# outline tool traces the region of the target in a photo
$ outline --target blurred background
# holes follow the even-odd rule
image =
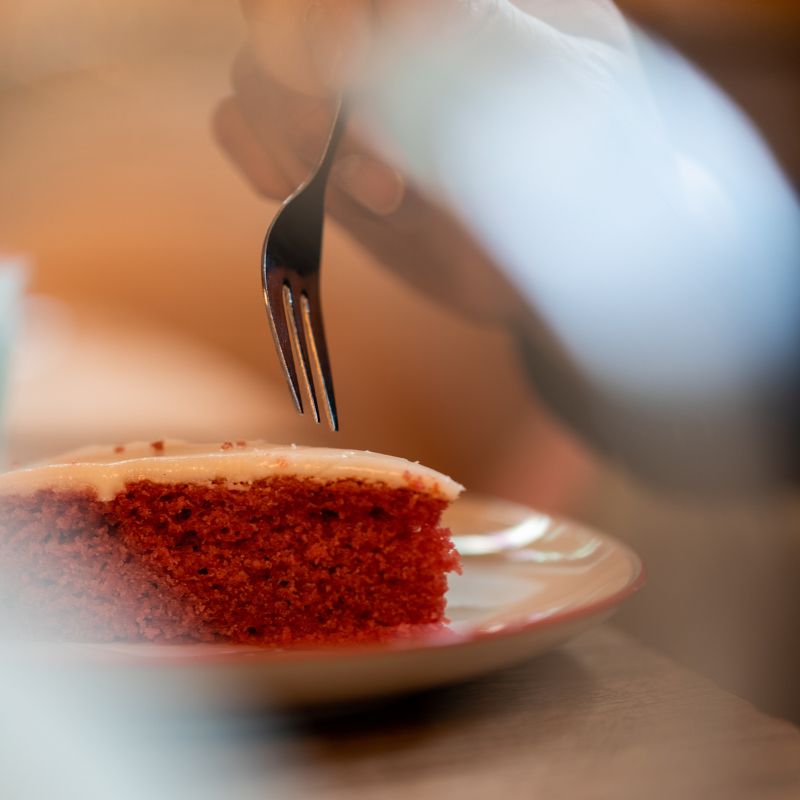
[[[327,228],[323,293],[343,428],[336,436],[295,414],[276,362],[260,292],[260,241],[277,206],[253,194],[216,146],[209,127],[213,108],[229,90],[230,66],[245,34],[239,6],[227,0],[116,0],[6,0],[0,7],[0,253],[27,263],[29,293],[10,377],[7,421],[9,457],[21,463],[85,443],[175,437],[202,440],[251,438],[364,448],[407,456],[447,472],[475,491],[489,492],[583,519],[632,543],[649,564],[650,587],[618,617],[625,628],[771,712],[800,720],[800,497],[791,494],[712,503],[656,493],[594,458],[538,405],[504,332],[465,321],[400,283],[334,224]],[[790,0],[623,0],[621,10],[689,56],[731,95],[758,126],[797,188],[800,184],[800,6]]]

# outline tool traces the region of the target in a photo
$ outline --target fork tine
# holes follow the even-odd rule
[[[301,296],[302,316],[317,372],[321,379],[329,425],[333,431],[338,431],[339,424],[333,385],[332,374],[324,330],[321,306],[319,298],[318,281],[306,286]]]
[[[289,322],[290,332],[296,344],[296,350],[299,354],[304,377],[315,421],[319,423],[320,419],[319,410],[311,368],[305,327],[301,318],[300,304],[296,302],[296,294],[293,286],[288,282],[283,285],[283,295],[284,305]],[[299,291],[301,298],[305,296],[303,292]]]
[[[268,311],[268,315],[275,343],[277,343],[282,366],[289,385],[290,392],[298,412],[302,414],[304,410],[292,348],[290,329],[287,322],[284,298],[284,282],[280,274],[266,265],[264,272],[263,288]]]

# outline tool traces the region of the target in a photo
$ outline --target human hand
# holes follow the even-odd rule
[[[335,97],[346,85],[356,104],[352,127],[342,143],[329,190],[329,209],[333,217],[386,266],[420,290],[475,320],[506,323],[532,315],[529,307],[447,202],[409,170],[402,144],[393,151],[392,132],[369,130],[363,123],[358,100],[377,90],[375,76],[385,65],[387,50],[396,60],[411,59],[417,50],[433,54],[485,35],[520,40],[565,62],[568,70],[598,47],[621,53],[628,47],[626,28],[612,4],[603,0],[538,0],[474,2],[463,0],[343,0],[302,3],[291,0],[246,0],[244,9],[248,24],[248,40],[236,60],[232,75],[234,94],[221,103],[214,120],[218,140],[258,193],[267,198],[282,199],[292,192],[313,168],[330,127]],[[575,42],[585,42],[586,50],[569,51]]]
[[[346,86],[356,111],[329,194],[331,213],[384,264],[437,300],[480,320],[504,324],[514,332],[534,386],[553,409],[586,439],[660,482],[684,485],[751,485],[787,472],[786,430],[796,430],[797,414],[783,410],[779,425],[767,418],[775,396],[790,410],[786,386],[796,386],[797,272],[799,206],[763,145],[731,103],[684,60],[640,37],[635,45],[611,3],[600,0],[377,0],[368,7],[360,0],[326,5],[333,21],[319,26],[290,0],[251,0],[246,7],[251,38],[234,71],[234,96],[222,105],[216,121],[220,141],[262,195],[283,198],[301,182],[314,162],[330,124],[330,98]]]

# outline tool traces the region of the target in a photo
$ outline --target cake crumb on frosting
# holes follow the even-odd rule
[[[164,440],[158,440],[151,443],[150,445],[152,449],[159,453],[163,452],[165,448],[165,444]]]

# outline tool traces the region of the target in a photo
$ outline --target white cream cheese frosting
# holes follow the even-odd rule
[[[463,491],[463,487],[445,475],[406,459],[364,451],[251,442],[228,442],[220,444],[195,444],[172,440],[150,443],[138,442],[115,446],[94,446],[64,454],[51,461],[17,469],[0,475],[0,495],[29,494],[41,489],[61,491],[86,489],[94,490],[101,501],[111,500],[129,483],[145,480],[163,484],[184,483],[206,483],[221,479],[231,485],[245,485],[259,479],[276,476],[291,476],[328,482],[347,478],[383,483],[392,488],[409,487],[452,501]]]

